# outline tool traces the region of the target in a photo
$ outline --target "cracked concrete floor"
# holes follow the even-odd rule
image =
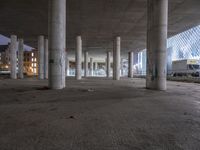
[[[145,79],[123,79],[120,81],[114,81],[107,79],[100,78],[86,79],[79,81],[69,78],[67,81],[67,88],[63,90],[57,91],[48,90],[42,87],[46,86],[47,81],[40,81],[33,79],[15,80],[0,80],[0,149],[3,150],[199,150],[200,146],[200,84],[173,82],[168,82],[168,88],[167,92],[146,90],[144,87],[145,83]]]

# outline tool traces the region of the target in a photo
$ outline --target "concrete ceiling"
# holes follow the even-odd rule
[[[130,51],[138,51],[144,49],[146,44],[146,12],[147,0],[67,0],[67,48],[72,55],[74,52],[76,35],[82,35],[84,50],[88,50],[92,54],[104,55],[107,50],[112,50],[113,42],[113,37],[120,35],[122,39],[122,53],[124,54]],[[47,36],[48,32],[48,0],[1,0],[0,7],[0,33],[9,36],[14,33],[19,37],[23,37],[26,43],[34,47],[37,47],[37,35],[43,35]],[[171,36],[186,30],[192,27],[200,24],[200,0],[169,0],[169,36]]]

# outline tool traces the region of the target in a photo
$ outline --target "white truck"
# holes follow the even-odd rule
[[[175,76],[187,76],[200,77],[200,65],[199,60],[193,59],[185,59],[187,60],[183,60],[173,61],[172,64],[172,75]]]

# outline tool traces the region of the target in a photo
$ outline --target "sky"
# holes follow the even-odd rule
[[[10,38],[7,37],[1,34],[0,35],[0,45],[6,45],[10,42]],[[33,48],[34,50],[34,48],[27,45],[24,45],[25,51],[31,51]]]

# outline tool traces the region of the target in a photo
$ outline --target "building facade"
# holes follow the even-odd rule
[[[28,75],[29,76],[39,75],[38,74],[38,50],[34,49],[31,51],[24,51],[24,74]],[[9,71],[10,69],[10,58],[9,53],[10,55],[9,46],[5,47],[6,46],[2,47],[1,45],[0,56],[0,71]],[[18,71],[18,67],[17,65],[17,69]],[[17,60],[18,62],[18,59]]]

